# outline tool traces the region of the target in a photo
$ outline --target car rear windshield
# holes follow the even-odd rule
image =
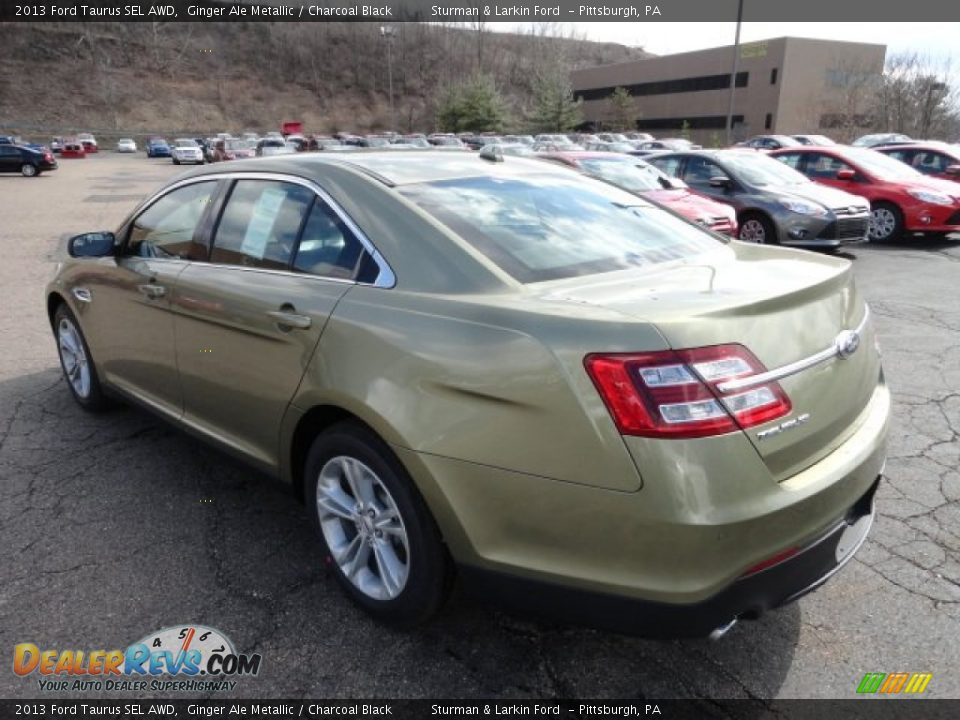
[[[651,190],[661,190],[668,186],[661,183],[660,178],[665,177],[659,170],[648,164],[638,160],[589,158],[580,160],[581,164],[587,172],[628,190],[636,192],[641,192]]]
[[[724,241],[628,193],[602,183],[578,177],[530,176],[519,178],[475,177],[408,185],[398,189],[403,195],[455,232],[517,280],[526,284],[652,265],[687,258],[717,249]]]

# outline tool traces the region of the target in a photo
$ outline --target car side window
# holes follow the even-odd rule
[[[132,224],[127,243],[126,254],[143,257],[206,260],[206,247],[201,243],[193,242],[197,228],[215,192],[217,183],[212,180],[187,185],[167,193],[137,217]]]
[[[302,234],[293,265],[294,270],[319,276],[348,279],[356,279],[364,253],[364,247],[342,220],[325,202],[318,197],[314,202]]]
[[[14,146],[0,145],[0,155],[12,156],[20,154],[19,150]]]
[[[728,175],[720,167],[708,159],[699,156],[695,156],[688,159],[682,178],[686,183],[692,186],[709,187],[709,182],[712,177],[718,177]]]
[[[648,161],[666,174],[675,177],[679,177],[679,170],[681,162],[681,159],[676,157],[660,158],[652,157]]]
[[[805,174],[811,178],[836,179],[837,173],[841,170],[845,170],[856,171],[853,167],[846,163],[834,157],[824,154],[818,154],[808,157]]]
[[[786,153],[784,154],[780,154],[776,156],[777,160],[787,165],[796,170],[800,170],[802,155],[799,153]]]
[[[216,263],[266,269],[288,269],[295,250],[298,237],[314,193],[301,185],[279,181],[259,180],[237,180],[230,194],[216,230],[210,261]]]
[[[908,150],[893,150],[885,154],[899,161],[911,164],[915,152]]]
[[[948,157],[939,153],[927,151],[918,151],[913,161],[913,165],[915,169],[925,174],[934,174],[944,172],[950,163]]]

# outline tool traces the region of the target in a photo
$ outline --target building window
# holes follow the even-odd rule
[[[778,68],[773,68],[771,71],[770,79],[770,83],[771,85],[776,84],[778,75]]]
[[[627,90],[631,96],[646,96],[726,89],[730,87],[730,73],[723,74],[622,85]],[[607,86],[576,91],[576,97],[586,101],[607,99],[618,86]],[[739,88],[748,86],[749,78],[749,72],[737,72],[735,86]]]
[[[771,129],[772,125],[772,115],[771,113],[767,113],[765,119],[765,123],[764,127],[768,130]]]
[[[682,130],[686,121],[689,130],[718,130],[726,128],[726,115],[717,115],[715,116],[685,117],[655,118],[643,118],[636,121],[637,130]],[[744,122],[744,115],[734,115],[732,119],[734,125]]]

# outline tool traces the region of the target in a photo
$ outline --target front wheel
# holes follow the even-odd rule
[[[870,242],[891,242],[899,239],[903,231],[903,215],[899,208],[891,203],[879,202],[873,205],[868,227],[868,238]]]
[[[21,168],[21,172],[22,176],[27,177],[34,177],[39,174],[37,168],[32,164],[28,163],[24,163]]]
[[[99,412],[108,408],[110,403],[103,393],[96,368],[92,360],[88,346],[74,314],[65,304],[60,304],[54,315],[54,327],[62,370],[72,394],[79,405],[85,410],[92,412]]]
[[[377,619],[401,627],[413,626],[429,619],[441,606],[449,590],[450,566],[440,534],[426,506],[405,470],[385,443],[362,425],[347,422],[336,425],[318,436],[312,445],[305,464],[306,492],[309,514],[323,547],[325,563],[332,568],[339,583],[352,600]]]
[[[757,213],[752,213],[744,216],[741,222],[739,230],[739,239],[746,242],[751,242],[759,244],[778,244],[776,229],[771,221],[766,217]]]

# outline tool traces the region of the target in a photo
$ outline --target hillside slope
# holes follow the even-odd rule
[[[310,131],[432,130],[434,123],[434,99],[438,89],[479,70],[493,75],[509,102],[519,128],[528,103],[532,73],[549,62],[572,68],[646,57],[644,50],[550,35],[558,28],[531,25],[530,34],[495,34],[487,28],[415,23],[396,24],[392,40],[383,40],[378,23],[92,23],[0,24],[0,128],[34,136],[91,129],[104,135],[257,130],[275,129],[283,119],[302,119]],[[388,52],[392,61],[395,114],[390,114]]]

